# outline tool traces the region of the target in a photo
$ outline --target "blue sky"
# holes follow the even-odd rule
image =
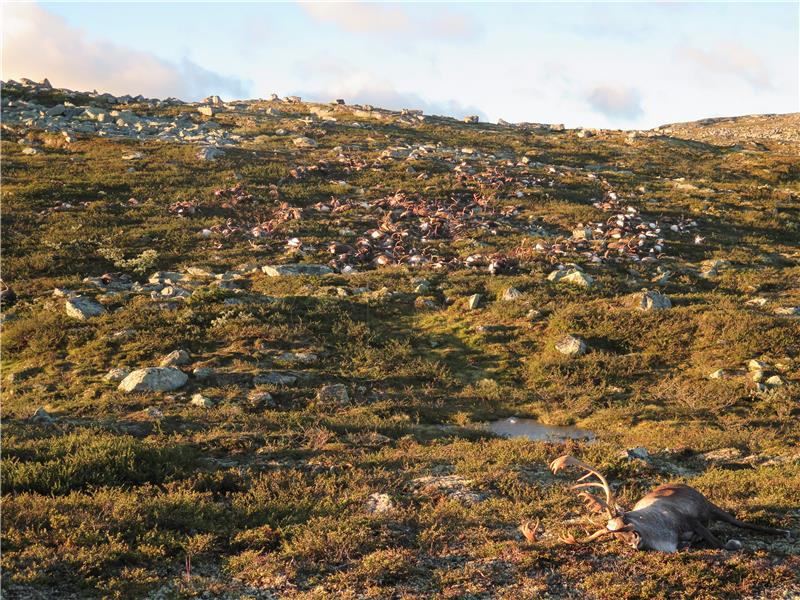
[[[562,122],[570,126],[637,128],[712,116],[799,111],[800,3],[673,3],[664,1],[635,3],[294,3],[4,3],[3,8],[3,78],[48,78],[57,86],[193,100],[215,93],[227,98],[264,97],[273,92],[326,101],[336,98],[394,108],[423,108],[425,112],[458,116],[475,113],[488,120]]]

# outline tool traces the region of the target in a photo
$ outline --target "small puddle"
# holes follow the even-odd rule
[[[585,440],[592,441],[596,439],[596,434],[591,431],[570,426],[553,426],[540,423],[532,419],[512,417],[483,424],[481,428],[506,438],[523,438],[536,441],[561,441],[569,439]]]

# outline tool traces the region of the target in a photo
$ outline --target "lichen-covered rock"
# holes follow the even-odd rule
[[[105,308],[94,299],[86,296],[77,296],[67,299],[65,306],[67,315],[80,320],[87,320],[90,318],[102,315],[107,312]]]
[[[167,355],[160,361],[159,365],[162,367],[168,367],[188,364],[190,361],[190,356],[187,351],[180,349],[172,352]]]
[[[316,276],[333,273],[333,269],[325,265],[311,264],[286,264],[282,265],[266,265],[262,267],[262,271],[266,274],[273,277],[282,276],[311,275]]]
[[[665,295],[655,291],[646,291],[636,295],[635,299],[636,307],[642,310],[648,311],[653,310],[663,310],[670,309],[672,306],[671,300]]]
[[[584,341],[578,337],[573,335],[567,335],[559,340],[555,345],[556,350],[562,354],[573,357],[582,355],[586,352],[587,347]]]
[[[128,393],[134,392],[167,391],[171,391],[179,388],[186,384],[188,377],[184,372],[172,367],[150,367],[132,371],[119,385],[119,390]]]
[[[118,383],[125,379],[130,373],[128,369],[118,367],[110,369],[104,377],[105,382],[106,381]]]
[[[348,403],[350,399],[346,386],[343,384],[330,384],[324,386],[318,390],[317,397],[320,401],[332,401],[340,404],[344,404]]]

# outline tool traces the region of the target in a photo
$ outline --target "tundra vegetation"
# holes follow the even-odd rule
[[[5,284],[2,330],[2,585],[5,598],[676,598],[786,598],[800,592],[798,543],[721,524],[711,528],[719,539],[740,538],[744,548],[735,552],[699,545],[675,553],[639,552],[611,539],[580,547],[560,541],[583,524],[584,506],[547,464],[561,454],[571,454],[603,471],[618,502],[629,507],[657,484],[686,483],[737,518],[780,529],[800,529],[800,170],[797,115],[782,131],[768,118],[728,121],[726,136],[714,137],[716,121],[635,133],[487,124],[350,107],[275,100],[195,105],[71,94],[41,86],[3,87],[2,279]],[[13,110],[44,111],[64,102],[126,111],[121,128],[148,118],[224,132],[218,145],[122,135],[99,135],[91,115],[69,109],[82,128],[65,136],[36,116],[11,122]],[[514,416],[593,431],[595,440],[507,440],[481,429],[481,422]],[[538,541],[527,543],[517,526],[539,520]],[[261,268],[297,264],[328,266],[309,269]]]

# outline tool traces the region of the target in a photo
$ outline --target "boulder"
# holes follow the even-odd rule
[[[292,385],[297,381],[297,377],[293,374],[276,372],[270,372],[253,376],[253,385],[263,385],[267,384],[276,385]]]
[[[582,355],[587,351],[587,347],[584,341],[578,337],[570,334],[560,339],[555,345],[556,350],[562,354],[573,357]]]
[[[368,498],[366,504],[366,509],[369,514],[384,514],[394,510],[394,504],[390,496],[384,493],[373,493]]]
[[[468,298],[467,303],[467,309],[472,310],[476,309],[481,305],[482,295],[480,294],[473,294]]]
[[[311,138],[303,136],[292,139],[294,145],[301,148],[314,148],[318,145],[317,141]]]
[[[159,365],[162,367],[166,367],[189,364],[190,360],[190,356],[187,351],[180,349],[172,352],[167,355],[160,361]]]
[[[325,265],[313,264],[285,264],[283,265],[266,265],[262,267],[262,271],[266,274],[273,277],[282,276],[311,275],[315,276],[333,273],[333,269]]]
[[[340,404],[344,404],[348,403],[350,399],[346,386],[343,384],[330,384],[324,386],[318,390],[317,397],[319,401],[332,401]]]
[[[513,301],[518,299],[524,295],[517,289],[513,287],[509,287],[504,291],[503,296],[503,300],[508,301]]]
[[[213,407],[214,403],[211,399],[208,398],[199,393],[195,393],[191,399],[190,404],[202,408],[209,408]]]
[[[164,391],[173,391],[185,385],[188,380],[188,376],[178,369],[171,367],[150,367],[132,371],[120,384],[118,389],[126,393],[137,392]]]
[[[118,367],[110,369],[104,377],[105,382],[106,381],[118,383],[124,380],[128,376],[130,372],[128,369]]]
[[[672,306],[670,299],[665,295],[655,291],[645,291],[636,295],[635,299],[636,307],[641,310],[647,311],[654,310],[663,310],[671,308]]]
[[[105,308],[94,299],[86,296],[77,296],[67,299],[65,306],[67,315],[74,318],[85,321],[90,318],[102,315],[107,312]]]

